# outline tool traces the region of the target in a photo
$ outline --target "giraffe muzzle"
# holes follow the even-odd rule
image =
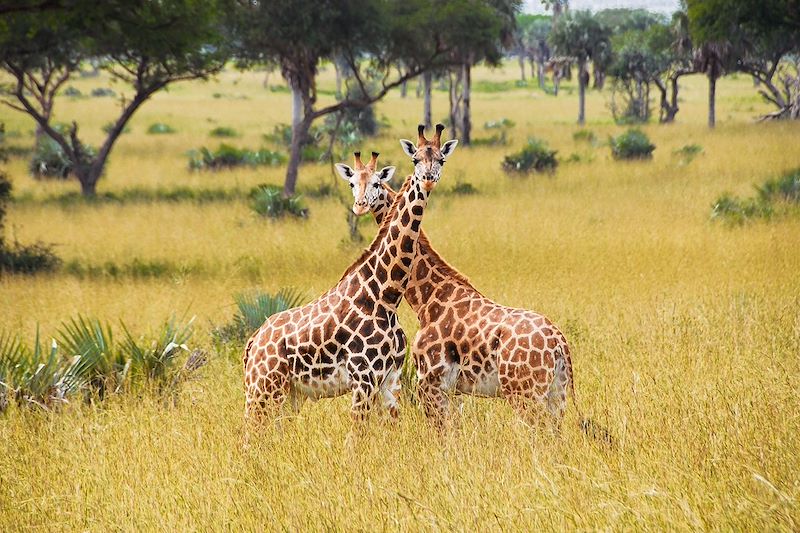
[[[353,208],[352,209],[353,213],[358,216],[361,216],[369,212],[369,208],[368,205],[366,205],[354,204]]]

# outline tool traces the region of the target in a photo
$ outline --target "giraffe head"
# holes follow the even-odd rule
[[[442,167],[448,156],[455,150],[458,140],[451,140],[441,144],[441,134],[445,127],[441,124],[437,124],[435,134],[431,140],[425,139],[423,125],[418,125],[418,140],[416,144],[406,139],[401,139],[400,143],[405,153],[412,158],[415,167],[414,175],[417,180],[421,181],[424,189],[430,191],[434,188],[441,176]]]
[[[354,198],[353,213],[360,216],[369,212],[371,207],[380,202],[385,202],[387,193],[383,184],[392,178],[396,167],[389,166],[376,171],[378,152],[373,152],[370,160],[365,166],[361,160],[361,152],[354,152],[354,168],[342,163],[336,164],[335,168],[342,178],[349,182]]]

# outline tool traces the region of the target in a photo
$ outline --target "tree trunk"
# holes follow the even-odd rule
[[[407,96],[407,80],[403,81],[400,87],[400,92],[401,98],[406,98]]]
[[[545,89],[545,80],[544,67],[544,63],[540,61],[536,61],[536,74],[539,88],[544,91]],[[533,70],[533,64],[532,67]]]
[[[426,128],[431,128],[432,124],[432,113],[431,109],[432,91],[432,73],[428,70],[423,74],[424,92],[423,124],[424,124]]]
[[[708,96],[709,100],[708,105],[708,124],[709,128],[715,128],[716,121],[715,118],[715,107],[716,85],[717,78],[712,75],[708,75],[709,85],[709,91]]]
[[[523,52],[518,53],[518,60],[520,68],[521,79],[522,83],[526,81],[525,66],[525,57]]]
[[[74,172],[81,186],[81,192],[83,197],[92,197],[96,196],[96,185],[102,173],[102,166],[95,164],[83,164],[74,168]]]
[[[461,116],[460,112],[461,98],[459,87],[461,83],[461,70],[455,72],[451,70],[448,72],[449,88],[449,115],[451,130],[451,138],[458,138],[459,127],[461,126]]]
[[[292,94],[292,127],[293,131],[302,120],[303,118],[303,104],[301,89],[290,82],[290,86]],[[337,93],[340,91],[337,87]]]
[[[466,146],[471,145],[471,111],[470,107],[471,103],[471,63],[468,61],[462,64],[462,121],[461,142]]]
[[[295,192],[302,152],[303,141],[306,137],[310,128],[311,120],[309,116],[305,117],[292,127],[292,138],[290,148],[290,153],[284,187],[284,196],[289,197],[294,196]]]
[[[584,60],[579,63],[579,109],[578,124],[582,126],[585,124],[585,98],[586,78],[585,74],[589,74],[586,71],[586,66]]]

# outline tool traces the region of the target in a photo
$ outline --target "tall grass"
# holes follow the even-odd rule
[[[752,124],[762,108],[748,79],[719,81],[718,128],[710,134],[705,127],[707,82],[702,76],[686,78],[676,124],[643,128],[657,148],[647,165],[614,162],[609,150],[585,146],[596,158],[563,166],[548,180],[508,180],[499,167],[509,147],[458,148],[446,165],[440,187],[433,194],[422,225],[437,250],[492,299],[545,313],[561,326],[572,344],[578,406],[617,437],[620,446],[612,451],[581,434],[572,404],[559,437],[521,425],[502,401],[466,397],[450,431],[441,436],[427,426],[417,406],[405,403],[399,423],[371,420],[360,439],[346,439],[350,426],[348,397],[307,403],[296,419],[264,432],[244,450],[242,369],[237,357],[213,357],[199,379],[185,382],[166,404],[161,394],[109,394],[103,402],[69,401],[52,414],[12,402],[0,420],[0,530],[35,529],[55,530],[162,529],[419,530],[796,530],[800,524],[800,457],[797,380],[800,370],[800,218],[792,214],[732,229],[708,222],[709,205],[723,190],[737,196],[753,195],[753,187],[798,166],[800,123]],[[281,219],[268,223],[253,216],[245,196],[222,202],[139,202],[51,205],[36,200],[76,190],[75,183],[38,182],[28,178],[25,160],[14,160],[7,165],[17,193],[32,199],[12,205],[7,226],[23,242],[55,241],[66,264],[175,265],[159,276],[75,276],[65,271],[41,277],[0,277],[0,331],[57,332],[63,319],[79,312],[111,322],[114,344],[125,342],[117,318],[132,332],[146,332],[176,308],[192,310],[195,345],[214,351],[214,326],[232,320],[231,296],[256,286],[268,294],[290,285],[313,297],[333,285],[361,248],[350,244],[340,201],[334,196],[311,198],[308,222]],[[235,127],[243,146],[258,146],[274,124],[290,122],[290,94],[262,89],[263,73],[222,72],[214,82],[184,84],[143,106],[124,141],[117,146],[100,190],[117,194],[127,189],[209,188],[208,179],[227,190],[246,191],[262,182],[280,186],[284,167],[239,168],[213,175],[188,171],[184,154],[213,123]],[[530,87],[501,94],[477,92],[472,97],[474,123],[513,117],[515,138],[545,137],[553,150],[568,154],[575,149],[577,95],[548,96]],[[404,176],[411,168],[395,139],[413,137],[421,102],[392,92],[376,111],[395,126],[362,150],[375,149]],[[116,113],[113,98],[59,100],[59,120],[80,119],[83,132],[95,132]],[[604,92],[591,91],[587,97],[588,126],[599,140],[619,132],[608,113]],[[519,69],[514,63],[495,70],[475,69],[474,76],[491,88],[513,86]],[[349,195],[345,182],[332,180],[326,164],[301,166],[300,184],[329,181]],[[678,168],[673,152],[692,143],[703,146],[703,155]],[[475,185],[480,195],[439,195],[459,178]],[[147,126],[168,116],[177,134],[148,136]],[[416,317],[404,304],[399,317],[410,341],[417,332]],[[6,110],[9,129],[27,132],[34,126]],[[434,113],[447,111],[447,93],[434,91]],[[247,94],[250,100],[212,99],[213,92]],[[84,94],[105,81],[94,79],[74,82]],[[160,337],[157,330],[135,339],[143,349]],[[321,72],[321,89],[333,88],[333,68]],[[243,341],[233,340],[219,349],[241,352]],[[40,361],[47,363],[49,341],[41,341]],[[190,359],[182,348],[176,371]],[[322,105],[333,98],[320,91]]]

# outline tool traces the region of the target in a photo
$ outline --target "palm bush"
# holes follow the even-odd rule
[[[509,173],[527,174],[531,172],[550,172],[554,171],[558,164],[556,157],[557,151],[549,149],[546,143],[539,139],[533,138],[529,138],[527,143],[520,152],[505,157],[502,166],[503,170]]]
[[[769,218],[773,213],[772,207],[767,203],[755,198],[750,198],[742,199],[726,194],[722,194],[715,202],[712,206],[712,219],[720,219],[733,224],[742,224],[750,219],[759,218]]]
[[[760,199],[767,202],[773,202],[777,200],[792,203],[800,203],[800,168],[782,174],[782,176],[768,180],[762,185],[756,187],[757,192]]]
[[[287,214],[300,218],[306,218],[308,215],[308,210],[304,205],[302,201],[302,195],[295,195],[288,198],[284,197],[282,190],[277,187],[269,185],[260,185],[251,191],[251,206],[254,211],[262,216],[272,218],[279,218]]]
[[[234,129],[230,127],[220,126],[213,129],[209,132],[209,135],[215,137],[238,137],[238,132]]]
[[[283,288],[275,294],[260,292],[241,293],[234,296],[237,310],[231,322],[215,329],[214,334],[218,341],[225,343],[234,342],[243,342],[257,329],[262,325],[267,318],[279,312],[296,307],[302,304],[304,300],[303,296],[295,289]]]
[[[656,146],[652,144],[646,134],[642,131],[638,129],[631,129],[618,136],[610,138],[609,142],[612,152],[612,156],[616,159],[632,160],[635,159],[650,159]]]
[[[108,391],[119,391],[124,384],[130,361],[114,346],[112,333],[109,325],[103,325],[98,319],[92,319],[80,315],[62,323],[59,333],[59,339],[64,353],[74,356],[80,356],[87,367],[90,388],[97,393],[100,399],[104,398]]]

